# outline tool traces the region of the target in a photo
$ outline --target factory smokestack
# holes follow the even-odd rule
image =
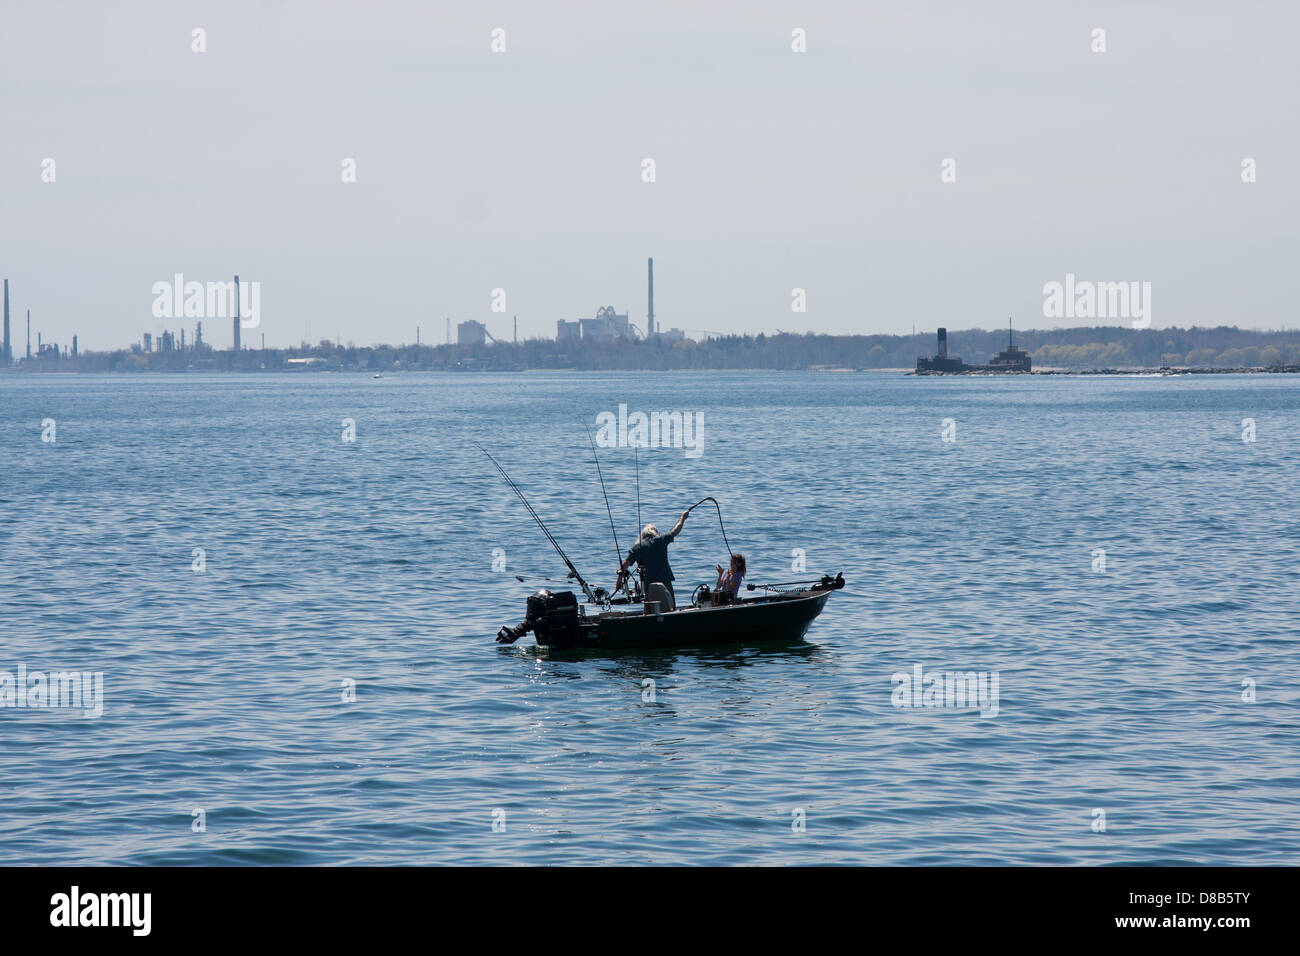
[[[27,310],[26,315],[26,359],[30,360],[31,356],[30,347],[30,310]]]
[[[651,335],[657,334],[657,330],[654,317],[654,287],[653,264],[653,258],[648,258],[648,325]]]
[[[234,278],[235,294],[235,312],[233,322],[233,347],[236,354],[240,349],[241,345],[240,334],[240,293],[239,278],[236,274]]]
[[[937,340],[938,358],[947,358],[947,341],[946,328],[939,328],[937,331]]]
[[[10,340],[9,282],[7,278],[4,283],[3,324],[3,358],[6,364],[10,363],[12,359]]]

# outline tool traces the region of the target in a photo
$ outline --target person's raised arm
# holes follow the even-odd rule
[[[681,532],[687,517],[688,517],[689,511],[683,511],[675,526],[671,530],[669,536],[674,538]]]

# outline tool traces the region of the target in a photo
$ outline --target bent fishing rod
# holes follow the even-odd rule
[[[723,544],[727,546],[728,559],[737,552],[731,549],[731,541],[727,541],[727,526],[723,522],[723,507],[718,502],[718,498],[707,494],[685,510],[687,515],[707,501],[714,503],[714,509],[718,514],[718,530],[723,533]],[[641,524],[641,470],[637,467],[637,524]],[[623,587],[620,571],[620,584],[615,584],[614,593],[619,593],[619,588]],[[610,528],[614,527],[614,519],[611,515],[610,522]],[[606,498],[606,506],[610,503]],[[633,452],[637,447],[633,445]],[[617,537],[614,544],[617,545]],[[594,446],[591,451],[595,452]],[[604,484],[602,480],[602,489]],[[621,561],[621,552],[619,556]]]
[[[578,571],[540,517],[528,501],[521,490],[500,464],[482,445],[475,441],[474,445],[487,456],[509,486],[524,505],[547,539],[559,555],[569,570],[572,577],[577,580],[588,600],[594,603],[599,603],[595,593]]]
[[[686,510],[689,513],[702,504],[706,502],[711,502],[714,504],[723,538],[730,557],[734,555],[726,535],[719,503],[713,496],[706,496]]]

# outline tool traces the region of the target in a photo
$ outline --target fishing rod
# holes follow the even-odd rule
[[[589,428],[584,423],[589,439],[603,494],[608,514],[616,552],[616,565],[622,562],[622,552],[618,542],[614,521],[600,467],[595,445]]]
[[[723,538],[728,551],[729,555],[734,555],[727,538],[719,504],[715,498],[711,496],[706,496],[686,510],[688,513],[706,502],[712,502],[716,510]]]
[[[487,456],[507,483],[524,505],[550,543],[559,555],[569,570],[572,577],[577,580],[588,600],[594,603],[598,603],[596,596],[547,527],[528,501],[521,490],[500,464],[482,445],[475,441],[474,445]]]
[[[751,591],[758,589],[771,590],[808,584],[825,586],[834,589],[838,589],[844,586],[842,573],[838,573],[833,579],[830,575],[824,575],[818,579],[777,583],[773,584],[761,584],[749,583],[745,587]]]
[[[534,583],[541,583],[552,584],[565,583],[568,579],[557,579],[543,572],[529,571],[525,571],[525,573],[512,573],[511,577],[515,580],[523,584],[530,586]]]
[[[734,551],[730,547],[729,541],[725,531],[725,525],[722,518],[720,506],[716,499],[712,496],[706,496],[698,501],[687,509],[688,514],[698,507],[706,502],[711,502],[714,506],[718,517],[720,528],[724,541],[726,547],[730,556],[734,555]],[[639,469],[638,472],[638,523],[640,519],[639,516]]]
[[[639,540],[641,529],[645,526],[642,524],[641,503],[639,488],[639,442],[633,444],[634,452],[634,465],[636,480],[637,512],[637,519],[636,532]],[[639,589],[644,592],[644,567],[638,563]]]
[[[634,444],[634,464],[636,476],[637,516],[637,533],[640,534],[640,530],[643,526],[641,516],[641,502],[639,490],[639,463],[638,450],[639,444]]]

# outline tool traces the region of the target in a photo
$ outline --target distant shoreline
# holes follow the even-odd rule
[[[657,372],[662,373],[794,373],[895,375],[920,378],[1016,378],[1098,376],[1125,377],[1172,377],[1189,375],[1268,374],[1300,374],[1300,366],[1265,367],[1136,367],[1076,369],[1066,368],[1036,369],[1030,372],[1008,371],[917,372],[906,368],[860,368],[838,367],[766,368],[577,368],[431,368],[415,367],[385,370],[379,374],[370,369],[353,367],[263,368],[190,368],[92,369],[26,368],[0,368],[0,374],[18,377],[101,375],[129,377],[140,375],[239,375],[284,374],[299,376],[327,374],[358,376],[382,379],[411,373],[456,375],[507,374],[604,374]]]
[[[272,371],[342,371],[386,375],[406,370],[523,372],[528,371],[707,371],[738,370],[907,373],[912,371],[969,374],[1023,374],[1031,358],[1034,371],[1061,374],[1207,374],[1246,373],[1300,368],[1300,330],[1244,330],[1232,326],[1148,329],[1108,327],[1038,330],[1010,330],[946,330],[943,346],[927,332],[913,335],[795,333],[715,335],[700,339],[602,337],[488,342],[474,338],[460,343],[368,345],[326,340],[276,348],[218,348],[203,338],[197,325],[190,336],[182,329],[142,334],[140,342],[113,351],[79,350],[76,339],[64,345],[38,337],[30,356],[19,349],[3,372],[86,373]]]

